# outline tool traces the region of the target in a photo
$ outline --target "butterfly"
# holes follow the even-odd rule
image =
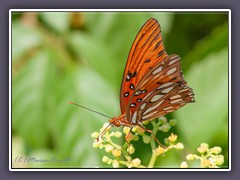
[[[193,90],[189,87],[188,87],[181,70],[180,57],[177,55],[168,55],[164,48],[162,35],[160,25],[156,19],[150,18],[142,27],[138,33],[133,43],[128,56],[122,80],[120,95],[120,99],[121,115],[114,117],[109,120],[109,124],[99,136],[98,139],[113,126],[119,127],[120,126],[139,126],[152,134],[160,146],[161,144],[151,130],[146,129],[141,123],[147,120],[152,120],[158,117],[163,116],[176,110],[188,103],[195,102]]]

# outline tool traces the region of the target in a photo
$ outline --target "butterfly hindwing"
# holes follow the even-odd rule
[[[164,48],[163,44],[163,40],[161,32],[160,26],[156,19],[151,18],[145,23],[139,32],[135,39],[133,43],[130,51],[128,57],[124,73],[122,81],[120,96],[120,100],[121,110],[122,114],[126,113],[128,109],[129,102],[136,87],[139,83],[142,78],[159,62],[163,60],[163,59],[167,54]],[[131,104],[132,108],[134,107],[134,104]]]
[[[137,117],[139,121],[142,121],[156,118],[164,115],[174,111],[178,109],[186,104],[194,101],[192,89],[188,87],[181,83],[172,82],[174,83],[169,86],[170,87],[166,87],[161,90],[157,91],[153,91],[155,92],[147,99],[146,100],[145,105],[140,105],[138,115]],[[142,107],[144,106],[144,108],[140,108]]]
[[[137,121],[142,121],[155,118],[166,114],[174,111],[183,106],[187,103],[195,101],[193,95],[192,89],[188,87],[186,81],[185,81],[181,71],[180,60],[179,56],[175,55],[167,56],[160,62],[150,71],[145,76],[139,83],[135,90],[133,95],[130,100],[129,105],[130,110],[127,114],[127,119],[133,123],[137,123]],[[133,103],[136,106],[131,107]]]

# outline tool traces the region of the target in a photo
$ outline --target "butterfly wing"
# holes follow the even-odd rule
[[[150,71],[152,67],[154,67],[158,62],[162,61],[167,54],[164,48],[163,44],[163,40],[159,23],[156,19],[151,18],[146,22],[140,30],[133,43],[130,51],[128,57],[122,81],[120,96],[120,103],[122,115],[126,113],[128,108],[130,99],[132,96],[136,86],[146,73]],[[135,108],[133,106],[130,110],[134,112]]]
[[[142,121],[152,119],[166,114],[174,111],[178,109],[186,104],[194,101],[194,94],[191,88],[187,86],[187,84],[184,78],[181,70],[180,59],[179,55],[171,55],[167,56],[147,73],[141,80],[135,90],[129,101],[129,108],[135,107],[133,112],[128,110],[127,118],[131,123],[135,124]]]

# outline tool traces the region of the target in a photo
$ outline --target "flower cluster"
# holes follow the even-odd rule
[[[97,140],[101,132],[106,128],[108,124],[104,124],[104,126],[100,129],[100,133],[98,132],[93,132],[91,136],[92,136],[93,140],[93,148],[104,149],[106,153],[102,158],[102,162],[112,166],[114,168],[126,167],[129,168],[154,168],[157,159],[163,157],[169,151],[173,149],[180,150],[184,150],[184,144],[177,142],[178,136],[172,132],[164,141],[164,146],[157,143],[153,135],[160,131],[165,133],[170,131],[171,127],[176,126],[176,120],[173,119],[169,121],[164,117],[162,117],[157,120],[146,122],[142,125],[146,125],[151,122],[152,127],[151,132],[147,132],[142,128],[140,126],[136,126],[132,128],[128,127],[123,128],[122,132],[118,131],[105,132],[97,142]],[[224,162],[224,157],[221,153],[221,148],[217,147],[209,148],[209,144],[203,143],[197,149],[200,155],[194,154],[188,154],[186,157],[186,161],[183,161],[180,166],[182,168],[188,168],[190,161],[199,160],[201,168],[217,168],[221,166]],[[134,141],[140,141],[141,139],[144,143],[150,145],[152,150],[152,154],[148,164],[144,165],[139,157],[133,157],[136,150],[133,144]],[[121,143],[124,137],[124,144]]]
[[[107,164],[112,166],[114,168],[124,167],[133,168],[153,168],[157,158],[172,149],[182,150],[184,147],[182,143],[176,143],[177,139],[177,135],[172,133],[169,137],[165,139],[165,143],[167,146],[163,148],[162,146],[156,146],[156,142],[151,133],[146,133],[145,130],[138,126],[132,128],[126,127],[123,128],[123,133],[119,131],[113,132],[105,132],[98,143],[97,139],[100,133],[98,132],[93,132],[91,136],[94,140],[93,145],[94,148],[104,149],[107,155],[103,156],[102,161]],[[148,165],[143,165],[140,158],[133,158],[132,156],[135,152],[135,148],[132,143],[134,141],[138,141],[141,139],[146,144],[150,144],[152,149],[152,155]],[[167,132],[174,126],[176,125],[176,120],[167,121],[166,117],[162,117],[157,120],[150,122],[153,126],[152,133],[156,134],[158,131]],[[119,139],[123,137],[124,134],[126,142],[123,145],[119,145],[119,143],[116,143]],[[104,124],[104,125],[100,130],[101,133],[108,124]],[[149,122],[144,122],[145,126]]]
[[[200,167],[203,168],[219,168],[224,162],[224,156],[221,154],[220,154],[222,151],[221,147],[216,146],[212,148],[209,148],[209,145],[205,143],[202,143],[197,149],[197,150],[200,155],[194,154],[188,154],[186,157],[187,161],[199,160],[200,162]],[[182,168],[188,168],[188,163],[185,161],[183,161],[180,166]]]

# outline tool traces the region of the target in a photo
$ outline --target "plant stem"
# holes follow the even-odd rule
[[[118,145],[114,143],[114,145],[117,145],[114,147],[118,147],[116,146],[120,147],[120,149],[122,152],[127,161],[131,161],[133,159],[131,157],[126,150],[128,146],[129,145],[125,142],[123,146],[122,147],[122,148]]]
[[[152,156],[148,165],[148,168],[153,168],[156,160],[157,159],[157,155],[153,152]]]
[[[150,143],[151,145],[152,151],[153,153],[149,163],[148,168],[153,168],[156,160],[157,158],[156,152],[155,154],[154,151],[156,149],[156,145],[155,140],[152,134]],[[157,123],[153,121],[152,123],[153,127],[153,131],[152,129],[153,134],[157,135],[156,134],[158,130],[158,124],[155,124]]]

